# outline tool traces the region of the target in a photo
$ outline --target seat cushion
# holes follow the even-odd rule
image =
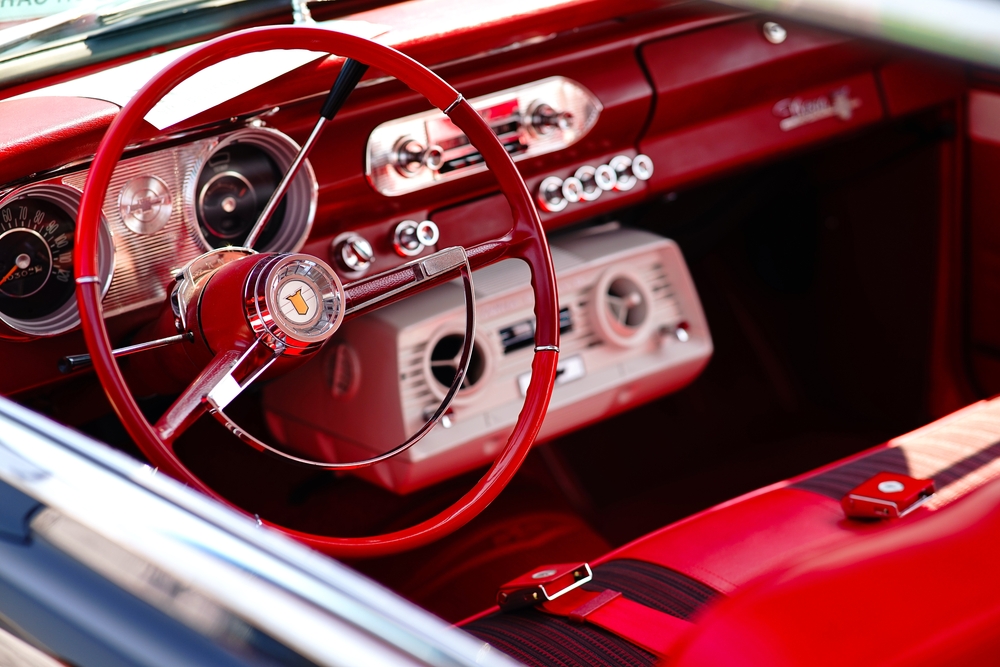
[[[751,582],[817,556],[868,543],[874,537],[917,524],[1000,476],[1000,398],[972,405],[913,432],[862,453],[801,476],[755,491],[697,514],[637,540],[595,561],[595,590],[611,587],[644,604],[686,619],[720,596],[733,594]],[[483,615],[465,626],[469,631],[530,665],[652,665],[657,658],[602,630],[574,624],[530,609],[508,614]],[[937,493],[929,501],[901,519],[882,521],[846,520],[839,502],[843,495],[881,470],[936,480]]]
[[[658,657],[596,626],[571,622],[563,618],[546,614],[533,607],[508,613],[495,613],[466,624],[465,629],[498,649],[528,665],[540,667],[615,666],[642,667],[656,664]],[[712,588],[674,571],[646,562],[628,559],[617,559],[595,567],[593,581],[582,588],[594,591],[602,591],[609,588],[636,602],[686,620],[720,595]]]
[[[979,402],[889,442],[817,470],[750,493],[666,527],[608,554],[596,563],[618,558],[630,558],[663,565],[729,594],[755,578],[795,560],[927,517],[1000,475],[1000,398]],[[935,480],[937,493],[924,505],[900,520],[870,522],[846,520],[839,502],[846,493],[882,470]]]
[[[718,605],[712,605],[670,650],[670,665],[678,667],[883,667],[890,665],[913,667],[977,667],[997,664],[1000,651],[1000,576],[996,555],[1000,549],[1000,479],[996,479],[939,511],[929,512],[918,521],[897,524],[893,529],[789,564],[752,582]]]

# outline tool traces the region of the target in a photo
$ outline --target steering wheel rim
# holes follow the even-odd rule
[[[156,75],[121,110],[101,141],[89,172],[78,215],[76,235],[78,258],[74,272],[83,333],[101,385],[129,434],[154,466],[237,510],[246,513],[215,492],[188,469],[144,417],[115,361],[103,316],[100,285],[94,279],[98,274],[98,222],[112,174],[129,141],[147,114],[163,96],[192,74],[236,55],[279,48],[281,44],[352,58],[394,76],[448,115],[480,151],[512,209],[513,227],[505,236],[468,249],[469,258],[478,267],[506,257],[520,257],[529,265],[535,301],[536,343],[529,386],[513,432],[487,472],[474,487],[444,511],[409,528],[380,535],[346,538],[312,534],[268,522],[263,523],[330,555],[358,558],[391,554],[427,544],[463,526],[487,506],[509,482],[528,453],[545,416],[557,370],[559,334],[557,290],[551,256],[534,202],[511,158],[482,118],[458,92],[426,67],[394,49],[359,37],[314,27],[280,26],[249,29],[212,40],[180,57]]]

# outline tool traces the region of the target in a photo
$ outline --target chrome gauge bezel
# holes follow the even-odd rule
[[[77,327],[81,323],[77,301],[75,294],[51,314],[36,319],[14,318],[0,311],[0,321],[18,332],[35,337],[48,337],[64,333]],[[82,194],[78,189],[65,185],[48,183],[29,185],[15,190],[0,198],[0,208],[20,198],[31,197],[47,201],[59,207],[76,221]],[[102,212],[99,230],[99,265],[102,289],[102,298],[107,294],[113,278],[115,262],[115,246],[107,220]]]
[[[229,146],[240,143],[254,146],[264,151],[278,166],[283,173],[289,168],[300,148],[290,137],[274,129],[253,127],[243,129],[221,136],[200,162],[193,176],[186,185],[186,194],[184,198],[185,216],[189,221],[199,242],[206,251],[217,250],[206,238],[202,231],[198,211],[199,192],[197,186],[203,172],[211,162],[212,157]],[[317,208],[319,185],[314,171],[307,158],[292,182],[285,197],[285,211],[280,230],[266,246],[255,249],[261,252],[297,252],[305,244],[313,225]]]

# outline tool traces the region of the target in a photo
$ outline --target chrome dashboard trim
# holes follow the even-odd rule
[[[445,111],[434,109],[385,122],[377,126],[369,136],[365,154],[365,175],[374,190],[391,198],[488,170],[471,143],[461,141],[462,134],[452,123],[448,115],[465,98],[460,95]],[[594,127],[603,109],[600,100],[582,84],[562,76],[554,76],[467,100],[480,114],[508,114],[489,118],[487,122],[498,123],[503,127],[501,138],[515,161],[559,151],[576,143]],[[404,175],[396,168],[397,143],[404,137],[409,137],[421,146],[442,145],[446,151],[445,164],[441,170],[422,169]],[[568,123],[556,131],[538,132],[533,130],[531,109],[541,102],[561,112],[568,112]]]

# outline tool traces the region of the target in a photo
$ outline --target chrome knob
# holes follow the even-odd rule
[[[566,131],[572,128],[573,115],[567,111],[560,112],[556,110],[549,104],[542,102],[534,102],[529,109],[528,118],[528,125],[535,134],[542,135],[550,134],[555,129]]]
[[[564,180],[561,190],[563,196],[568,203],[576,203],[583,199],[584,191],[584,185],[577,177],[573,176]]]
[[[633,189],[637,182],[637,179],[632,172],[632,159],[626,156],[618,155],[609,162],[609,165],[616,174],[616,180],[613,188],[618,191],[627,191]]]
[[[616,178],[613,188],[619,191],[627,191],[632,189],[638,181],[647,181],[653,174],[653,161],[646,155],[640,154],[632,158],[623,155],[617,156],[610,161],[608,166],[615,172]]]
[[[417,225],[415,232],[416,237],[419,243],[425,247],[430,247],[436,245],[439,239],[440,234],[439,229],[433,221],[429,220],[424,220]]]
[[[539,187],[536,199],[539,205],[544,211],[551,212],[558,212],[564,210],[569,203],[563,193],[563,180],[557,177],[548,177],[542,181]]]
[[[589,165],[584,165],[578,169],[574,175],[581,185],[580,199],[584,201],[591,201],[595,200],[603,193],[604,189],[597,183],[597,169]]]
[[[649,180],[653,173],[653,162],[651,158],[644,154],[638,154],[633,158],[631,167],[633,175],[641,181]]]
[[[767,22],[763,24],[762,31],[764,36],[767,41],[775,45],[783,43],[787,38],[787,30],[782,26],[775,22]]]
[[[594,177],[595,183],[600,190],[605,191],[610,191],[615,189],[618,177],[617,172],[609,165],[599,165],[595,170]]]
[[[335,243],[334,255],[338,263],[346,270],[352,272],[358,272],[366,269],[374,262],[374,254],[371,244],[363,237],[355,234],[351,234]]]
[[[426,147],[411,137],[404,137],[397,142],[394,154],[396,170],[406,177],[412,177],[425,168],[435,172],[439,170],[443,163],[444,152],[441,146],[434,144]]]
[[[419,223],[412,220],[404,220],[397,225],[393,238],[393,247],[400,256],[407,257],[418,255],[424,248],[436,245],[440,237],[439,229],[433,221],[425,220]]]

